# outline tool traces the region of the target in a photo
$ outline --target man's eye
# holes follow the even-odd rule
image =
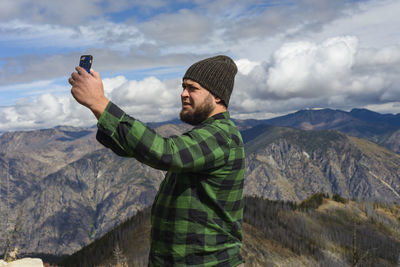
[[[193,91],[197,88],[189,85],[182,85],[183,90],[185,90],[185,89],[189,91]]]

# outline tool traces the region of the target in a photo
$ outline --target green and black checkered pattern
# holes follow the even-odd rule
[[[220,113],[213,116],[183,135],[164,138],[141,122],[127,115],[111,101],[99,120],[97,138],[102,144],[111,149],[120,156],[133,157],[142,162],[155,168],[168,171],[165,178],[161,184],[153,205],[151,219],[152,224],[151,237],[151,246],[148,266],[235,266],[243,262],[240,252],[242,234],[244,167],[244,148],[242,139],[239,132],[234,124],[229,118],[229,112]]]

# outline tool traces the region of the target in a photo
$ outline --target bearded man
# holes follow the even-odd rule
[[[78,102],[91,110],[98,120],[98,131],[96,137],[98,141],[119,155],[125,157],[132,157],[154,168],[168,171],[156,194],[151,213],[151,245],[149,257],[149,266],[243,266],[243,260],[240,254],[242,239],[244,161],[244,148],[241,136],[237,128],[230,118],[227,108],[234,85],[234,79],[238,68],[230,57],[220,55],[202,60],[191,65],[183,77],[181,98],[182,108],[180,115],[181,120],[196,127],[182,135],[165,138],[138,120],[128,115],[115,104],[105,97],[103,86],[99,73],[93,70],[89,73],[78,66],[68,81],[72,86],[71,93]]]

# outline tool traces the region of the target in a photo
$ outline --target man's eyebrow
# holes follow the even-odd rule
[[[187,88],[198,89],[198,87],[194,85],[185,83],[184,81],[182,84],[182,88]]]

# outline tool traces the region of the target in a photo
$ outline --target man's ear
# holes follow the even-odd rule
[[[227,108],[227,107],[224,101],[220,98],[215,96],[215,103],[218,105],[223,106],[226,110]]]
[[[222,101],[219,97],[215,96],[215,102],[218,104],[222,104]]]
[[[215,100],[215,103],[218,105],[223,105],[226,109],[226,106],[223,100],[214,94],[212,94]]]

